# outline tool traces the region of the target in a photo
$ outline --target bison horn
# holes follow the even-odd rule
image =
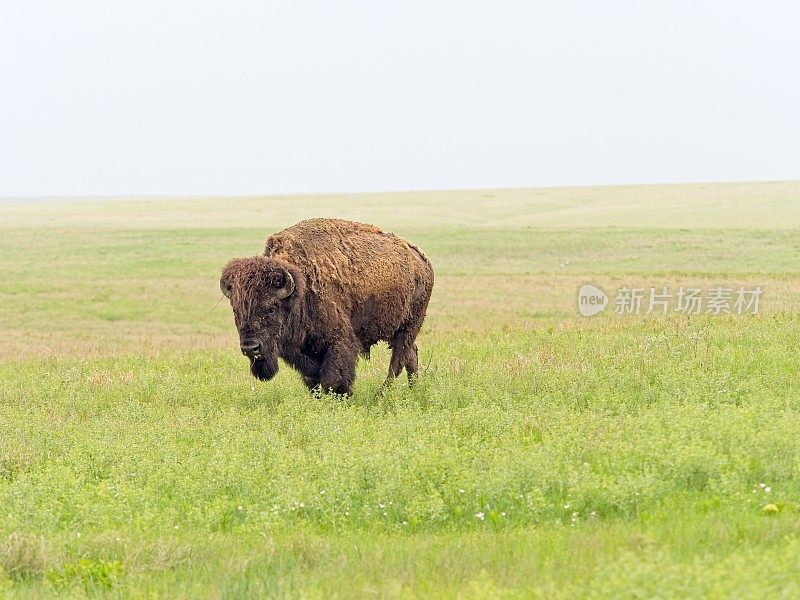
[[[277,299],[280,300],[286,298],[292,294],[295,288],[295,284],[294,280],[292,276],[289,272],[285,270],[284,272],[286,280],[286,283],[283,288],[279,289],[277,293]]]
[[[231,288],[225,284],[223,280],[220,280],[220,289],[224,296],[230,299],[231,293]]]

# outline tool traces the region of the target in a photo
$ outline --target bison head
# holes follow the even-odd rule
[[[277,347],[289,314],[298,295],[296,289],[301,283],[298,270],[287,263],[264,256],[234,259],[225,266],[220,279],[221,292],[230,300],[240,338],[241,352],[250,359],[250,372],[260,380],[270,380],[278,372]]]

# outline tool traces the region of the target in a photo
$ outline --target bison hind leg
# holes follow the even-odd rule
[[[394,335],[390,343],[390,347],[392,350],[388,374],[384,386],[390,384],[405,368],[409,381],[412,386],[418,370],[418,350],[415,343],[415,339],[420,327],[416,325],[410,329],[402,329]]]
[[[412,386],[418,374],[418,350],[415,342],[423,323],[433,284],[432,280],[425,282],[419,281],[413,293],[411,311],[412,317],[402,326],[398,329],[389,341],[389,345],[392,350],[389,371],[384,386],[388,385],[405,368],[409,381]]]
[[[405,368],[410,386],[413,386],[417,378],[418,366],[418,349],[416,344],[413,344],[406,352]]]

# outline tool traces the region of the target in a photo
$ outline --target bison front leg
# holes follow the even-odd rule
[[[301,374],[304,383],[308,389],[312,392],[319,387],[320,383],[319,379],[314,377],[309,376],[304,374]]]
[[[322,364],[320,382],[323,391],[351,396],[353,392],[352,387],[355,380],[357,358],[358,354],[355,345],[339,344],[330,347]]]
[[[285,352],[283,356],[300,374],[304,383],[311,392],[320,386],[320,379],[322,368],[322,364],[312,357],[305,354],[298,350],[293,348]]]

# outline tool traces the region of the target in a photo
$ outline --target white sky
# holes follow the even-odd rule
[[[381,1],[161,0],[5,0],[0,7],[0,195],[167,194],[231,194],[389,190],[800,178],[800,3],[692,0],[520,1]]]

